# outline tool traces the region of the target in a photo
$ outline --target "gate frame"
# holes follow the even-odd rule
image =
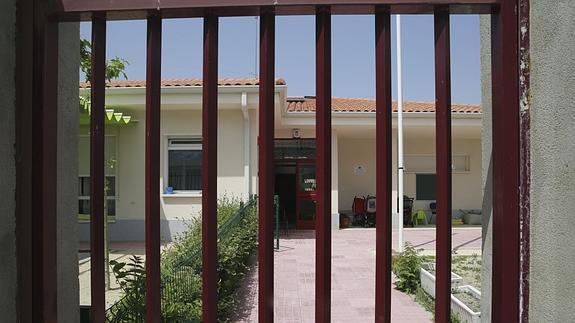
[[[329,17],[334,14],[373,14],[386,24],[390,14],[405,13],[433,13],[439,6],[453,13],[490,13],[492,18],[493,179],[493,276],[492,321],[497,322],[528,321],[529,226],[529,111],[519,104],[529,90],[528,70],[520,67],[528,60],[529,38],[520,32],[521,27],[529,27],[529,0],[279,0],[201,0],[148,0],[119,2],[112,0],[23,0],[19,2],[18,27],[19,37],[17,66],[18,84],[17,174],[18,264],[23,268],[31,264],[32,269],[20,271],[18,281],[19,315],[23,322],[57,322],[57,317],[56,204],[57,160],[58,22],[89,20],[104,13],[107,20],[132,19],[148,19],[157,34],[163,18],[210,16],[216,21],[205,28],[217,26],[217,17],[249,15],[262,15],[262,35],[260,67],[260,106],[273,102],[274,75],[273,66],[274,15],[316,14],[318,18],[317,31],[327,31]],[[318,213],[316,290],[320,298],[316,307],[316,322],[330,322],[331,231],[329,218],[331,214],[330,196],[330,155],[324,155],[330,148],[330,80],[327,67],[330,60],[329,39],[318,32],[317,62],[318,108],[318,163],[322,160],[329,171],[318,175],[318,196],[325,195]],[[155,226],[159,206],[153,185],[159,177],[159,163],[154,159],[146,167],[147,188],[146,207],[146,226],[149,294],[159,295],[159,226]],[[264,212],[260,212],[260,261],[260,284],[266,287],[260,290],[260,322],[273,322],[273,250],[273,235]],[[439,299],[445,299],[450,294],[449,281],[439,274],[450,271],[450,259],[446,253],[451,229],[448,221],[439,221],[437,234],[443,248],[439,249],[437,291]],[[377,132],[378,162],[378,187],[378,204],[387,206],[391,190],[388,180],[390,165],[381,162],[381,157],[388,156],[387,128]],[[160,34],[148,44],[148,77],[149,105],[159,108],[159,53]],[[377,254],[377,275],[390,275],[390,243],[380,236],[390,229],[391,210],[379,216]],[[260,188],[273,186],[273,177],[267,174],[273,165],[268,137],[274,126],[259,128],[266,137],[260,137]],[[445,125],[437,128],[444,143],[449,126],[449,109],[438,111],[448,106],[449,85],[436,81],[438,112],[446,113]],[[387,126],[386,114],[389,77],[377,74],[378,120]],[[389,322],[390,300],[387,296],[389,281],[376,279],[376,286],[384,286],[386,293],[376,293],[377,322]],[[215,238],[207,232],[203,239],[206,265],[205,277],[215,277],[216,249],[207,245]],[[147,322],[160,322],[160,299],[150,295],[147,299]],[[215,185],[215,179],[205,181],[207,214],[215,215]],[[216,298],[205,296],[205,317],[210,321],[217,315]],[[449,303],[437,301],[436,320],[444,322],[449,311]],[[438,144],[438,169],[449,160],[449,147]],[[387,64],[389,48],[376,46],[378,64]],[[217,101],[217,82],[204,82],[204,92],[213,94],[208,98]],[[266,211],[273,203],[273,195],[260,194],[260,211]],[[212,112],[205,119],[210,125],[209,138],[217,129],[217,114]],[[91,230],[97,233],[92,249],[99,250],[104,241],[98,227]],[[204,72],[213,76],[218,64],[212,60],[204,63]],[[448,171],[438,178],[438,187],[447,190]],[[158,133],[159,118],[147,127],[150,133]],[[103,82],[96,82],[92,90],[96,93],[104,93]],[[156,151],[156,142],[150,138],[146,154]],[[206,217],[204,224],[212,232],[215,218]],[[216,279],[208,279],[203,290],[215,287]],[[445,19],[436,14],[436,27],[444,26]],[[104,285],[91,289],[94,296],[101,295]],[[101,306],[96,306],[95,321],[101,321]],[[100,51],[94,51],[94,62],[101,62]],[[383,28],[384,34],[378,34],[387,44],[388,31]],[[204,159],[215,163],[216,152]],[[94,216],[93,225],[101,223],[101,218]],[[31,200],[25,192],[33,192],[35,204]],[[446,69],[435,69],[446,77]],[[437,47],[436,52],[445,52],[445,47]],[[445,220],[448,214],[439,214],[438,218]],[[273,111],[268,111],[265,118],[273,117]],[[443,203],[451,202],[447,193]],[[217,42],[217,34],[208,38]],[[99,139],[93,145],[104,145]],[[387,69],[377,65],[376,71]],[[102,275],[97,269],[92,275]],[[380,61],[382,52],[386,61]]]

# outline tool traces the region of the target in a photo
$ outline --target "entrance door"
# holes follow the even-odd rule
[[[316,169],[314,163],[297,163],[297,200],[296,207],[297,211],[296,224],[296,229],[314,229],[315,227],[317,195],[316,194]]]
[[[280,227],[285,229],[290,228],[296,228],[297,193],[297,168],[295,164],[283,164],[277,165],[276,163],[275,170],[275,195],[278,195],[280,207]]]

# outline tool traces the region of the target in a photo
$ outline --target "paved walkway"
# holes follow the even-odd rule
[[[79,296],[81,305],[91,305],[91,299],[90,263],[89,248],[89,243],[85,242],[79,242],[79,249],[82,251],[78,253],[79,261],[79,278],[80,294]],[[137,255],[145,259],[144,242],[114,242],[111,244],[110,259],[122,262],[129,262],[129,258],[133,255]],[[122,296],[122,292],[110,268],[110,282],[111,288],[106,291],[106,306],[108,307],[114,304]]]
[[[333,232],[332,263],[332,322],[373,322],[374,303],[375,229],[347,229]],[[314,322],[315,244],[314,231],[291,231],[287,237],[280,239],[280,250],[275,253],[275,300],[276,322]],[[408,296],[394,289],[392,293],[392,322],[431,322],[431,316]],[[252,266],[241,292],[244,298],[243,303],[235,318],[235,322],[257,322],[257,264]],[[481,228],[453,228],[453,250],[460,254],[481,253]],[[435,254],[435,228],[410,228],[404,230],[404,239],[419,249],[424,249],[425,254]],[[79,255],[80,304],[90,304],[90,257],[82,251]],[[143,255],[143,242],[112,243],[111,259],[126,260],[132,254]],[[112,274],[112,289],[106,293],[107,302],[110,306],[121,294]],[[393,232],[392,240],[395,246],[397,241],[397,232]],[[80,243],[80,250],[89,248],[88,243]]]
[[[333,232],[332,243],[332,322],[374,322],[375,229],[348,229]],[[276,322],[314,322],[315,246],[314,231],[292,231],[287,237],[280,240],[280,250],[275,253],[275,312]],[[407,295],[392,289],[392,322],[432,322],[431,315],[422,308]],[[257,264],[251,270],[240,293],[244,298],[244,303],[234,318],[235,322],[257,322]],[[455,228],[453,234],[453,247],[460,252],[480,253],[481,243],[481,228]],[[435,252],[435,230],[431,228],[405,229],[404,238],[418,248],[423,248],[427,254]],[[393,238],[394,244],[397,238],[395,232]]]

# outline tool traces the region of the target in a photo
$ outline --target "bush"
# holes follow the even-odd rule
[[[405,292],[409,294],[414,294],[420,286],[420,271],[422,260],[417,251],[409,242],[406,241],[403,252],[393,258],[392,268],[393,272],[397,278],[395,285],[398,290]]]
[[[420,271],[422,263],[432,261],[434,257],[426,256],[420,256],[418,251],[408,242],[406,241],[403,252],[393,258],[392,269],[397,278],[396,285],[397,289],[413,296],[415,301],[421,305],[426,311],[433,313],[435,312],[435,300],[421,288]],[[450,319],[451,323],[460,323],[460,319],[457,313],[451,312]]]
[[[248,261],[257,248],[257,209],[254,200],[244,208],[237,199],[222,198],[218,202],[218,301],[218,321],[223,322],[228,320],[232,310],[237,305],[238,299],[236,293],[248,268]],[[200,322],[202,313],[202,301],[201,220],[197,219],[190,222],[187,230],[166,250],[162,254],[161,266],[162,298],[162,322]],[[113,269],[119,283],[124,293],[124,298],[114,305],[108,316],[115,322],[135,322],[143,321],[145,299],[143,285],[145,281],[145,273],[141,264],[133,264],[115,263]],[[239,214],[240,209],[243,213]]]

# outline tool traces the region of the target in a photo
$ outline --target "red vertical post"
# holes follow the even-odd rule
[[[436,258],[435,315],[435,322],[450,322],[451,286],[451,243],[452,209],[451,136],[451,90],[450,67],[450,19],[448,7],[437,7],[434,16],[435,44],[435,78],[436,100],[436,166],[437,186],[436,191],[437,197]]]
[[[33,107],[33,142],[34,146],[32,158],[32,193],[37,198],[32,208],[33,216],[32,243],[33,247],[32,254],[32,284],[34,289],[32,309],[32,317],[34,322],[58,322],[57,299],[57,149],[58,93],[58,58],[59,26],[57,22],[46,21],[41,3],[35,13],[34,40],[34,49],[33,94],[35,103]]]
[[[316,139],[317,143],[316,162],[316,175],[318,194],[317,193],[316,215],[316,289],[315,320],[319,323],[330,323],[331,303],[331,174],[332,170],[331,163],[331,10],[329,6],[318,6],[316,12]]]
[[[493,145],[492,152],[493,174],[493,206],[492,311],[492,322],[516,322],[520,320],[519,312],[520,286],[520,220],[519,211],[520,161],[519,136],[520,132],[519,75],[519,25],[517,0],[504,0],[492,14],[492,109]]]
[[[376,226],[376,266],[375,289],[375,321],[381,323],[391,321],[391,255],[392,243],[391,239],[392,233],[392,106],[391,83],[391,33],[390,12],[388,6],[376,7],[375,22],[376,75],[376,196],[378,208]]]
[[[275,13],[273,8],[262,8],[260,16],[260,72],[259,95],[259,187],[259,233],[258,256],[259,265],[258,270],[258,280],[259,284],[258,293],[259,300],[258,315],[258,321],[262,323],[273,323],[274,319],[274,260],[273,245],[274,223],[273,219],[274,209],[274,179],[273,168],[274,128],[275,58]]]
[[[162,20],[160,14],[152,13],[148,16],[147,25],[147,50],[146,73],[146,128],[145,171],[145,207],[146,283],[146,322],[153,323],[159,323],[161,316],[160,266],[160,184],[159,180],[160,174],[160,127],[161,105],[161,52]]]
[[[203,290],[202,294],[203,306],[203,322],[217,322],[217,284],[218,280],[217,273],[217,264],[218,260],[217,251],[217,149],[218,70],[218,17],[209,13],[204,19],[203,77],[202,118],[203,151],[202,160],[202,258]]]
[[[92,27],[91,88],[90,143],[90,224],[91,234],[90,238],[91,276],[91,318],[92,322],[104,323],[105,319],[105,297],[104,228],[105,214],[104,210],[105,164],[104,150],[105,138],[105,89],[106,49],[106,18],[105,13],[95,13],[92,18]]]

